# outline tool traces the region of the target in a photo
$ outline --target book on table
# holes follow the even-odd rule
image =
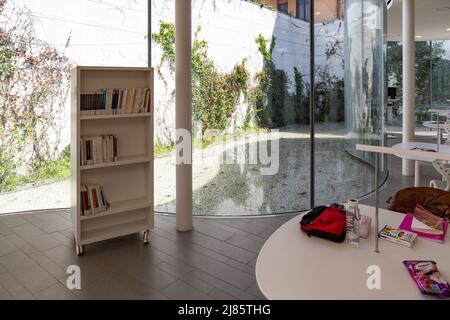
[[[414,220],[414,215],[410,213],[407,213],[399,227],[400,228],[406,231],[412,232],[416,234],[420,237],[429,240],[435,241],[440,243],[444,243],[445,242],[445,238],[446,232],[448,229],[448,222],[445,220],[443,220],[443,233],[441,234],[436,234],[412,230],[412,224]]]
[[[388,225],[386,225],[379,233],[379,237],[382,239],[392,242],[400,244],[408,247],[412,247],[415,243],[416,237],[417,239],[417,234],[404,230],[400,228],[395,228]]]
[[[413,214],[414,218],[410,228],[414,231],[432,234],[440,235],[444,234],[444,219],[437,216],[432,213],[424,208],[419,204],[417,204]]]

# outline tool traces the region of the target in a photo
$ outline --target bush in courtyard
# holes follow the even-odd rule
[[[234,66],[233,70],[229,72],[220,72],[212,60],[208,55],[208,45],[207,41],[198,39],[202,27],[198,27],[194,36],[192,56],[192,79],[193,113],[194,121],[200,122],[202,137],[207,129],[212,129],[224,132],[227,128],[239,102],[241,95],[247,95],[250,77],[249,73],[246,67],[246,59]],[[161,62],[157,67],[160,77],[162,77],[161,66],[166,62],[169,66],[169,70],[173,73],[175,69],[175,37],[174,24],[161,21],[159,31],[152,34],[152,40],[161,47],[163,52]]]
[[[33,25],[33,18],[30,12],[16,7],[11,11],[5,11],[6,0],[0,0],[0,20],[4,22],[0,28],[0,191],[10,190],[21,184],[31,182],[40,175],[36,173],[40,168],[44,168],[48,163],[59,159],[58,149],[61,129],[58,125],[68,93],[70,70],[70,65],[67,58],[45,43],[35,37]]]

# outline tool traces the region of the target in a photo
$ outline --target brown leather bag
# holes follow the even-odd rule
[[[443,190],[426,187],[413,187],[409,188],[403,189],[396,193],[390,204],[388,209],[394,211],[405,213],[409,212],[413,213],[417,203],[437,216],[450,218],[450,192],[444,191]]]

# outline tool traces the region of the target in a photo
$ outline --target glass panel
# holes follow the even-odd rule
[[[259,6],[251,2],[233,0],[196,4],[193,11],[194,31],[193,94],[193,117],[195,132],[194,165],[194,213],[198,215],[248,215],[293,212],[309,207],[309,141],[307,85],[309,66],[308,60],[309,44],[308,40],[309,24],[303,21]],[[294,10],[289,3],[289,12]]]
[[[251,215],[281,213],[309,208],[309,118],[308,114],[309,30],[308,23],[277,12],[277,1],[263,1],[266,7],[249,1],[231,0],[193,1],[193,134],[194,138],[193,161],[193,189],[194,215]],[[174,102],[173,98],[174,70],[164,59],[172,53],[173,41],[158,40],[173,34],[174,1],[154,0],[152,4],[152,31],[159,36],[152,46],[153,61],[158,73],[165,82],[156,92],[157,126],[168,130],[157,132],[160,149],[170,151],[173,141]],[[170,152],[168,156],[155,160],[157,210],[175,213],[175,187],[173,159]]]
[[[425,121],[436,121],[438,118],[427,110],[432,109],[449,109],[450,105],[449,97],[450,51],[450,40],[434,40],[432,41],[416,41],[416,118],[417,124],[416,131],[423,135],[427,134],[430,128],[426,126]],[[389,87],[392,88],[386,115],[386,120],[387,126],[390,132],[401,132],[402,120],[402,43],[393,41],[388,43],[388,71]],[[446,116],[442,115],[439,121],[446,121]]]
[[[316,111],[316,204],[326,204],[332,202],[342,202],[351,197],[361,198],[374,189],[373,155],[356,152],[355,147],[357,143],[383,145],[383,140],[384,78],[384,17],[385,3],[380,0],[345,0],[344,20],[340,19],[339,9],[343,3],[315,0],[316,18]]]
[[[69,92],[70,69],[76,65],[117,66],[147,66],[147,1],[111,0],[106,1],[86,0],[42,0],[38,1],[26,0],[0,1],[0,36],[2,43],[0,52],[0,213],[69,207],[70,154],[69,150],[70,132],[70,96]]]

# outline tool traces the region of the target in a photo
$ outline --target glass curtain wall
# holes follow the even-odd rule
[[[316,42],[315,65],[316,77],[315,96],[316,194],[316,203],[342,202],[351,197],[360,198],[374,191],[374,162],[373,155],[357,152],[355,148],[357,143],[383,145],[384,130],[383,117],[386,99],[384,87],[385,83],[385,4],[383,0],[365,0],[327,1],[315,0],[315,18]]]
[[[0,0],[0,37],[1,41],[0,54],[0,214],[15,212],[69,207],[70,149],[70,97],[69,93],[70,70],[77,65],[94,66],[135,66],[146,67],[148,63],[147,14],[147,1],[109,0],[105,1],[89,0],[68,0],[64,1],[52,0]]]
[[[422,126],[424,121],[436,120],[434,117],[430,120],[431,114],[427,111],[430,109],[450,109],[450,40],[433,40],[431,41],[416,41],[416,110],[418,130],[428,130]],[[401,130],[402,118],[402,46],[400,42],[392,41],[388,43],[388,84],[391,89],[389,104],[387,109],[386,122],[388,129],[392,131],[397,131]]]
[[[192,0],[193,58],[192,64],[193,84],[193,193],[194,215],[251,215],[293,212],[309,207],[310,176],[309,149],[309,22],[296,16],[297,9],[290,0],[287,10],[278,11],[278,1],[264,1],[222,0],[210,1]],[[174,1],[152,0],[152,18],[153,38],[152,47],[154,66],[166,81],[163,88],[155,92],[158,103],[155,110],[158,124],[166,124],[157,131],[158,150],[162,151],[155,161],[156,184],[161,186],[156,188],[157,210],[175,213],[175,179],[170,172],[175,172],[173,160],[173,139],[174,101],[173,97],[174,75],[173,62],[169,56],[173,53],[174,35],[173,31]]]
[[[350,197],[361,197],[373,190],[373,159],[368,154],[360,154],[355,151],[356,143],[383,144],[383,117],[385,104],[384,75],[385,44],[384,39],[385,4],[383,0],[315,0],[315,46],[315,132],[315,163],[313,169],[311,164],[310,97],[310,15],[305,16],[305,8],[310,6],[310,1],[286,1],[283,10],[279,11],[278,1],[217,0],[213,2],[198,0],[192,0],[193,38],[193,189],[194,215],[252,215],[297,212],[311,207],[311,189],[315,189],[315,205],[345,201]],[[152,0],[152,61],[160,81],[156,90],[156,148],[158,156],[155,160],[157,211],[175,212],[174,116],[175,112],[174,71],[174,1]],[[315,185],[310,185],[312,168],[315,172]]]

